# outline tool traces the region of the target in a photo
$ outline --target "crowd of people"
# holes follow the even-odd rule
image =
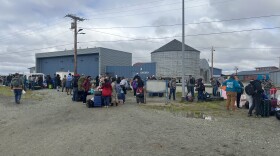
[[[132,89],[135,97],[144,96],[143,90],[145,83],[139,75],[136,75],[133,79],[129,80],[123,77],[112,77],[105,75],[98,76],[94,79],[90,76],[81,75],[77,74],[73,75],[70,72],[68,75],[64,75],[62,79],[59,74],[54,75],[52,79],[49,74],[46,77],[46,83],[48,88],[63,92],[65,91],[67,95],[71,95],[72,101],[81,101],[85,104],[87,101],[87,96],[96,92],[101,91],[104,107],[115,106],[126,102],[127,89]],[[215,78],[211,78],[210,81],[212,88],[212,96],[222,96],[220,90],[223,89],[226,93],[227,100],[226,103],[226,109],[234,111],[238,108],[241,108],[240,102],[242,94],[246,93],[247,100],[249,101],[249,109],[248,116],[252,116],[254,108],[255,110],[255,115],[259,117],[260,113],[259,107],[262,99],[271,99],[270,90],[273,86],[273,84],[268,75],[258,75],[256,79],[252,79],[249,84],[253,89],[253,93],[249,93],[246,88],[236,75],[231,75],[226,79],[223,77]],[[24,76],[17,73],[3,78],[2,79],[2,84],[9,86],[14,90],[16,104],[21,102],[20,101],[22,90],[34,89],[34,86],[39,85],[43,86],[43,78],[39,76],[38,77]],[[205,100],[205,87],[202,78],[196,79],[190,75],[186,82],[187,90],[187,96],[191,96],[188,98],[195,98],[194,92],[197,91],[197,101],[200,102]],[[169,99],[176,100],[176,89],[177,85],[176,78],[171,78],[168,83],[169,91],[168,95]],[[156,80],[155,76],[146,78],[148,80]]]
[[[246,97],[249,103],[249,108],[248,115],[249,117],[253,115],[253,110],[255,110],[254,114],[257,117],[261,115],[260,112],[260,106],[262,101],[265,100],[269,100],[271,99],[270,90],[273,86],[273,84],[269,77],[269,75],[258,75],[256,79],[252,79],[247,86],[244,87],[243,83],[239,80],[237,76],[231,75],[229,79],[223,82],[222,84],[227,89],[225,89],[227,97],[227,102],[226,106],[229,111],[231,106],[232,111],[235,111],[235,103],[236,101],[237,108],[241,108],[240,105],[240,99],[241,95],[245,92],[246,93]]]
[[[70,72],[68,75],[63,77],[61,81],[59,75],[56,76],[57,80],[53,83],[48,82],[48,77],[47,80],[47,85],[53,85],[59,92],[61,87],[62,92],[66,91],[67,95],[71,95],[72,101],[82,101],[85,105],[87,102],[87,100],[93,100],[95,94],[99,94],[101,92],[102,99],[104,107],[117,106],[126,102],[126,97],[127,91],[131,85],[134,92],[134,96],[136,96],[138,90],[144,87],[144,83],[140,76],[136,75],[130,82],[127,78],[121,77],[112,77],[105,75],[97,76],[94,80],[91,76],[81,75],[77,74],[73,75]],[[88,95],[93,95],[92,98],[87,98]]]

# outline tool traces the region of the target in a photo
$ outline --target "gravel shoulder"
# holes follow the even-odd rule
[[[0,96],[0,147],[1,155],[14,156],[36,156],[40,155],[49,156],[60,156],[79,155],[83,156],[92,155],[110,155],[114,156],[125,155],[129,156],[158,155],[172,155],[176,156],[191,155],[225,155],[229,156],[240,155],[261,155],[278,156],[280,152],[280,131],[279,133],[280,122],[273,117],[267,118],[248,118],[246,115],[238,117],[229,115],[227,118],[218,118],[212,121],[200,119],[188,118],[168,112],[150,109],[135,104],[134,98],[129,98],[126,104],[118,107],[89,109],[81,103],[72,102],[67,94],[51,90],[41,90],[33,92],[44,95],[43,100],[23,100],[21,104],[17,105],[13,103],[13,97]]]

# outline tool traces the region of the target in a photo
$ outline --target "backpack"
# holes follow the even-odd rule
[[[250,83],[245,87],[245,90],[246,94],[251,95],[253,95],[255,92],[254,86]]]
[[[121,86],[121,85],[118,84],[115,86],[117,94],[121,94],[125,92],[123,90]]]
[[[133,81],[132,84],[133,89],[136,89],[137,87],[137,82],[135,81]]]
[[[11,80],[13,81],[11,83],[13,87],[19,87],[21,84],[19,78],[15,78]]]
[[[264,92],[262,88],[261,82],[259,81],[255,81],[254,86],[254,87],[258,94],[259,93],[263,93]]]
[[[195,79],[193,78],[190,79],[190,84],[195,84]]]

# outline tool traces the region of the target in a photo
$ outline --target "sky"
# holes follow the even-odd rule
[[[84,21],[78,23],[78,28],[83,29],[83,34],[78,34],[78,48],[85,48],[102,47],[131,52],[133,63],[140,62],[147,62],[151,61],[151,52],[155,50],[174,39],[182,40],[182,0],[81,0],[77,1],[69,0],[0,0],[0,35],[0,74],[6,74],[18,72],[29,72],[28,68],[35,66],[35,53],[50,52],[68,49],[73,49],[73,32],[70,28],[72,20],[64,16],[68,14],[73,14],[85,19]],[[236,66],[239,71],[253,70],[257,67],[268,66],[279,66],[280,46],[279,42],[280,40],[280,0],[185,0],[185,43],[190,46],[200,51],[200,59],[205,58],[211,65],[211,47],[214,46],[214,67],[222,69],[225,74],[233,73]]]

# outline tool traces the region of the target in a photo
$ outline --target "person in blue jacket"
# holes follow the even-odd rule
[[[235,103],[237,96],[237,91],[241,89],[240,84],[235,80],[234,75],[231,75],[229,79],[224,82],[223,81],[223,86],[226,86],[226,90],[227,100],[226,104],[227,110],[230,110],[230,106],[232,107],[232,111],[235,111]]]

